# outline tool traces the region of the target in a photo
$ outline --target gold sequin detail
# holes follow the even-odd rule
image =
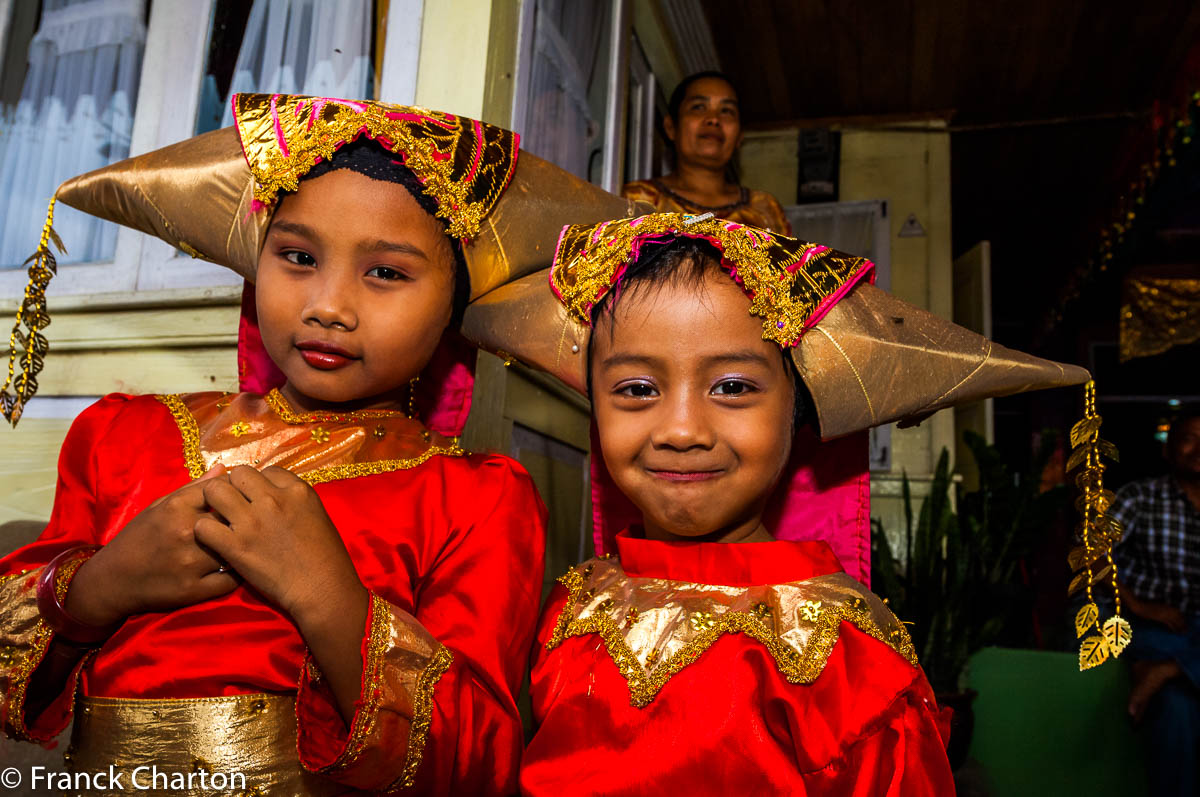
[[[712,628],[716,623],[714,616],[711,612],[703,611],[688,616],[689,623],[693,630],[698,631],[704,631]]]
[[[330,435],[329,431],[322,427],[318,426],[311,431],[311,436],[314,442],[321,443],[327,443],[330,439]]]
[[[382,424],[376,426],[372,432],[373,436],[377,439],[382,439],[386,434],[386,428]]]
[[[230,428],[230,433],[235,437],[241,437],[250,432],[250,425],[242,420],[233,424]]]
[[[657,213],[636,218],[615,220],[589,225],[575,225],[564,230],[556,251],[550,277],[555,294],[573,317],[584,325],[590,324],[590,310],[611,288],[632,256],[636,243],[648,236],[658,239],[689,237],[717,242],[723,254],[723,264],[751,299],[750,314],[763,319],[763,338],[785,346],[795,345],[810,325],[810,321],[848,286],[868,276],[874,266],[869,260],[761,229],[715,218],[698,219],[682,213]]]
[[[807,620],[815,622],[820,616],[822,607],[822,601],[804,601],[800,604],[802,617]]]
[[[424,192],[437,201],[437,215],[445,221],[450,235],[464,240],[477,237],[482,221],[496,204],[514,171],[518,153],[516,136],[509,131],[459,116],[414,107],[289,95],[239,94],[234,97],[235,120],[247,161],[255,180],[255,199],[267,205],[274,203],[280,191],[296,191],[300,179],[320,160],[330,158],[338,147],[363,135],[387,146],[391,151],[403,154],[405,164],[422,182]]]
[[[760,602],[754,606],[752,612],[755,617],[761,621],[767,620],[772,615],[772,609],[768,604]]]
[[[610,614],[589,605],[596,595],[609,591],[617,593],[629,584],[639,599],[654,599],[643,584],[657,580],[630,578],[613,562],[605,571],[596,566],[591,579],[604,585],[599,588],[586,586],[585,567],[574,568],[558,580],[568,589],[568,597],[546,649],[553,650],[567,638],[592,634],[600,636],[608,653],[627,682],[633,707],[646,707],[669,679],[694,661],[724,634],[741,633],[761,643],[771,654],[780,672],[792,684],[812,683],[820,675],[837,640],[841,622],[849,622],[864,633],[892,648],[912,665],[917,666],[916,652],[906,631],[885,608],[887,633],[877,623],[867,602],[851,596],[836,602],[822,599],[816,619],[792,618],[793,628],[772,628],[771,612],[761,613],[762,601],[749,610],[695,611],[674,597],[695,592],[693,586],[664,580],[664,604],[675,621],[674,629],[665,630],[666,639],[678,638],[680,628],[692,629],[682,637],[688,640],[665,659],[658,644],[643,654],[632,649],[625,635],[637,633],[627,621],[622,629]],[[802,629],[808,634],[803,642],[784,640],[790,630]],[[789,586],[799,587],[819,581],[819,578]]]

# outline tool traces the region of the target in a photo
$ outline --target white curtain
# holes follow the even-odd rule
[[[530,97],[524,134],[521,143],[523,148],[585,179],[589,178],[589,158],[599,139],[601,127],[591,111],[589,93],[600,53],[604,13],[608,4],[597,0],[537,0],[535,22],[533,63],[530,75]]]
[[[38,30],[28,46],[28,70],[17,107],[0,109],[0,268],[18,267],[37,246],[49,198],[63,180],[127,157],[145,39],[144,0],[45,0]],[[99,261],[113,258],[117,227],[61,205],[56,211],[55,225],[70,253],[59,262]]]
[[[269,93],[293,93],[353,99],[369,97],[372,93],[371,43],[374,25],[372,0],[253,0],[232,81],[230,94],[244,92]],[[222,126],[233,125],[232,110],[226,97],[223,102]],[[215,88],[206,85],[205,92],[215,92]]]

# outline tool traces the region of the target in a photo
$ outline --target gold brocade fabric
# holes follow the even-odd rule
[[[743,188],[743,194],[739,201],[719,208],[707,207],[690,201],[669,189],[660,180],[639,180],[625,184],[621,193],[625,198],[650,204],[658,211],[694,214],[701,214],[711,211],[719,218],[766,229],[778,234],[791,235],[791,228],[778,201],[768,192]]]
[[[1164,278],[1128,277],[1124,283],[1119,332],[1119,355],[1122,362],[1135,358],[1159,354],[1177,345],[1184,345],[1200,340],[1200,278]]]
[[[35,669],[40,665],[53,639],[53,629],[43,620],[38,607],[37,586],[43,567],[0,578],[0,729],[17,739],[44,742],[56,735],[62,728],[32,730],[25,721],[25,704],[28,688]],[[71,581],[81,565],[95,552],[91,549],[79,549],[58,565],[55,582],[55,591],[60,602],[65,600]],[[82,666],[82,661],[66,679],[66,689],[73,694]]]
[[[0,723],[4,731],[20,739],[30,739],[31,735],[25,723],[24,710],[27,689],[33,672],[44,656],[52,638],[52,631],[42,619],[37,606],[37,581],[42,571],[40,569],[0,578]]]
[[[186,465],[194,479],[219,462],[229,467],[242,464],[261,469],[276,465],[292,472],[311,484],[417,467],[434,456],[462,456],[465,452],[454,442],[425,429],[420,422],[395,411],[369,410],[347,413],[295,413],[276,389],[264,396],[247,393],[205,393],[157,396],[171,412],[182,435]]]
[[[234,95],[234,113],[245,156],[256,182],[255,196],[261,203],[272,205],[280,191],[296,191],[301,178],[320,160],[330,158],[338,147],[364,134],[403,156],[404,163],[425,184],[425,192],[438,202],[438,214],[446,221],[451,237],[473,239],[478,235],[481,221],[488,215],[510,180],[517,161],[518,137],[509,131],[456,115],[419,108],[380,103],[292,95],[242,94]]]
[[[671,677],[695,660],[724,634],[739,632],[760,642],[771,653],[782,675],[791,683],[810,684],[820,675],[838,637],[841,622],[846,621],[889,646],[915,666],[916,654],[907,631],[878,597],[843,572],[789,584],[742,587],[728,587],[627,576],[616,559],[596,559],[577,566],[560,579],[570,595],[546,648],[553,649],[569,637],[597,634],[629,685],[632,706],[646,707]]]
[[[320,773],[346,778],[349,770],[382,772],[388,770],[390,757],[398,750],[406,748],[403,770],[389,789],[405,788],[413,785],[427,741],[432,718],[434,688],[454,660],[449,650],[439,643],[408,613],[372,594],[370,607],[371,619],[364,669],[362,702],[357,712],[344,749],[333,762],[319,768]],[[302,690],[314,687],[315,662],[309,659],[304,669],[305,679]]]
[[[819,313],[845,289],[869,273],[874,265],[865,258],[848,255],[821,245],[773,234],[769,231],[715,218],[700,219],[677,213],[660,213],[629,219],[619,219],[595,225],[574,225],[565,229],[560,237],[551,272],[551,284],[557,296],[580,323],[590,324],[589,310],[619,280],[624,268],[647,242],[685,237],[711,241],[721,250],[725,266],[751,298],[750,313],[763,319],[763,338],[787,346],[794,345]]]
[[[197,795],[228,794],[288,797],[360,794],[337,782],[306,772],[297,759],[297,725],[294,696],[252,694],[236,696],[189,699],[134,699],[82,697],[77,702],[72,741],[66,757],[71,772],[99,775],[90,784],[79,782],[85,788],[61,790],[71,794],[114,794]]]

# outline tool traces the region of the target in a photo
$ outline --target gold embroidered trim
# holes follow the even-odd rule
[[[0,684],[7,680],[6,690],[7,696],[0,694],[0,705],[7,704],[4,711],[8,726],[14,738],[27,741],[40,741],[30,732],[25,719],[25,704],[28,687],[34,671],[43,659],[53,639],[53,631],[39,616],[28,638],[28,645],[18,645],[4,650],[6,661],[11,664],[5,678],[4,666],[0,665]],[[17,603],[28,604],[26,618],[36,613],[36,583],[41,573],[42,567],[24,574],[17,574],[5,579],[0,586],[13,594],[9,596],[0,596],[0,602],[10,605]],[[14,665],[12,659],[21,655],[23,647],[25,653]],[[23,579],[24,583],[18,582],[18,578]]]
[[[296,475],[311,486],[339,480],[379,474],[418,467],[435,456],[465,457],[468,452],[455,443],[449,446],[431,446],[417,457],[400,459],[379,460],[321,467]],[[192,479],[199,478],[207,469],[200,449],[200,432],[195,418],[179,394],[154,396],[171,411],[182,438],[185,463]],[[298,414],[292,412],[281,395],[277,398],[294,418],[303,418]],[[383,410],[365,410],[360,412],[383,412],[404,417],[403,413]],[[290,420],[280,415],[281,419],[289,423],[303,423],[312,421]],[[351,420],[356,413],[347,413],[341,420]],[[265,397],[270,404],[270,396],[278,391],[273,391]]]
[[[512,132],[459,116],[413,107],[291,95],[239,94],[233,98],[236,124],[247,162],[255,179],[254,195],[257,200],[270,206],[281,191],[296,191],[300,180],[318,161],[332,157],[337,148],[363,134],[402,156],[405,165],[422,181],[425,193],[437,201],[437,215],[445,220],[451,237],[473,239],[511,178],[518,156],[518,138]]]
[[[389,645],[392,616],[390,605],[371,592],[369,609],[370,617],[370,627],[364,671],[361,704],[354,717],[345,748],[335,761],[320,771],[326,774],[344,769],[356,760],[362,753],[375,727],[383,692],[380,687],[384,655]]]
[[[358,410],[344,413],[326,412],[295,412],[278,389],[272,389],[263,398],[270,409],[285,423],[296,425],[310,423],[332,423],[371,419],[399,418],[407,417],[405,413],[397,410],[375,409]]]
[[[297,475],[308,484],[313,485],[339,480],[379,474],[418,467],[436,455],[456,457],[465,456],[468,452],[456,445],[447,447],[432,446],[420,455],[414,458],[385,460],[323,467]]]
[[[811,323],[811,319],[856,282],[869,275],[874,266],[868,259],[731,221],[679,213],[657,213],[635,218],[614,220],[590,225],[574,225],[564,229],[555,252],[550,279],[554,292],[573,317],[586,326],[590,324],[590,309],[609,291],[645,239],[665,240],[671,237],[706,239],[722,252],[722,263],[751,299],[750,314],[763,319],[763,338],[787,347],[796,344]]]
[[[182,438],[184,459],[191,479],[199,478],[206,470],[200,448],[200,433],[195,419],[180,395],[174,394],[154,396],[167,407],[175,421]]]
[[[639,708],[647,706],[671,677],[693,662],[724,634],[740,632],[760,642],[773,657],[780,672],[792,684],[810,684],[820,675],[837,640],[841,621],[849,622],[861,631],[890,647],[916,667],[917,657],[908,632],[897,621],[889,635],[883,632],[872,616],[867,602],[861,598],[852,598],[842,603],[803,601],[809,636],[799,649],[780,637],[787,631],[774,629],[771,610],[759,604],[746,611],[729,610],[719,614],[708,611],[690,612],[684,607],[677,607],[678,622],[699,633],[667,659],[661,661],[658,647],[646,652],[644,665],[627,641],[626,634],[608,613],[614,606],[612,598],[601,599],[599,603],[587,608],[597,597],[599,589],[584,589],[599,563],[593,562],[573,569],[559,579],[570,593],[546,648],[551,651],[567,638],[592,634],[600,636],[610,656],[629,686],[631,705]],[[686,593],[689,585],[680,585],[674,592]],[[621,573],[623,581],[635,580]]]
[[[401,777],[388,790],[412,787],[421,762],[432,719],[433,693],[435,686],[452,664],[453,656],[447,648],[440,645],[429,663],[419,677],[416,692],[413,696],[414,713],[410,728],[410,737],[403,771]]]

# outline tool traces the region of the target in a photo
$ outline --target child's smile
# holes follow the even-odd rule
[[[256,293],[264,346],[288,379],[283,394],[297,408],[316,409],[329,404],[401,408],[407,403],[407,382],[424,368],[450,320],[454,276],[453,255],[442,224],[424,210],[402,185],[375,180],[349,170],[336,170],[301,183],[299,190],[280,201],[260,257]]]
[[[794,391],[778,346],[762,339],[762,322],[748,313],[749,300],[737,285],[714,266],[699,284],[678,277],[653,286],[641,285],[623,295],[612,312],[601,315],[593,334],[593,404],[604,460],[619,488],[642,510],[647,537],[663,539],[700,537],[730,541],[762,537],[760,512],[788,460]]]

